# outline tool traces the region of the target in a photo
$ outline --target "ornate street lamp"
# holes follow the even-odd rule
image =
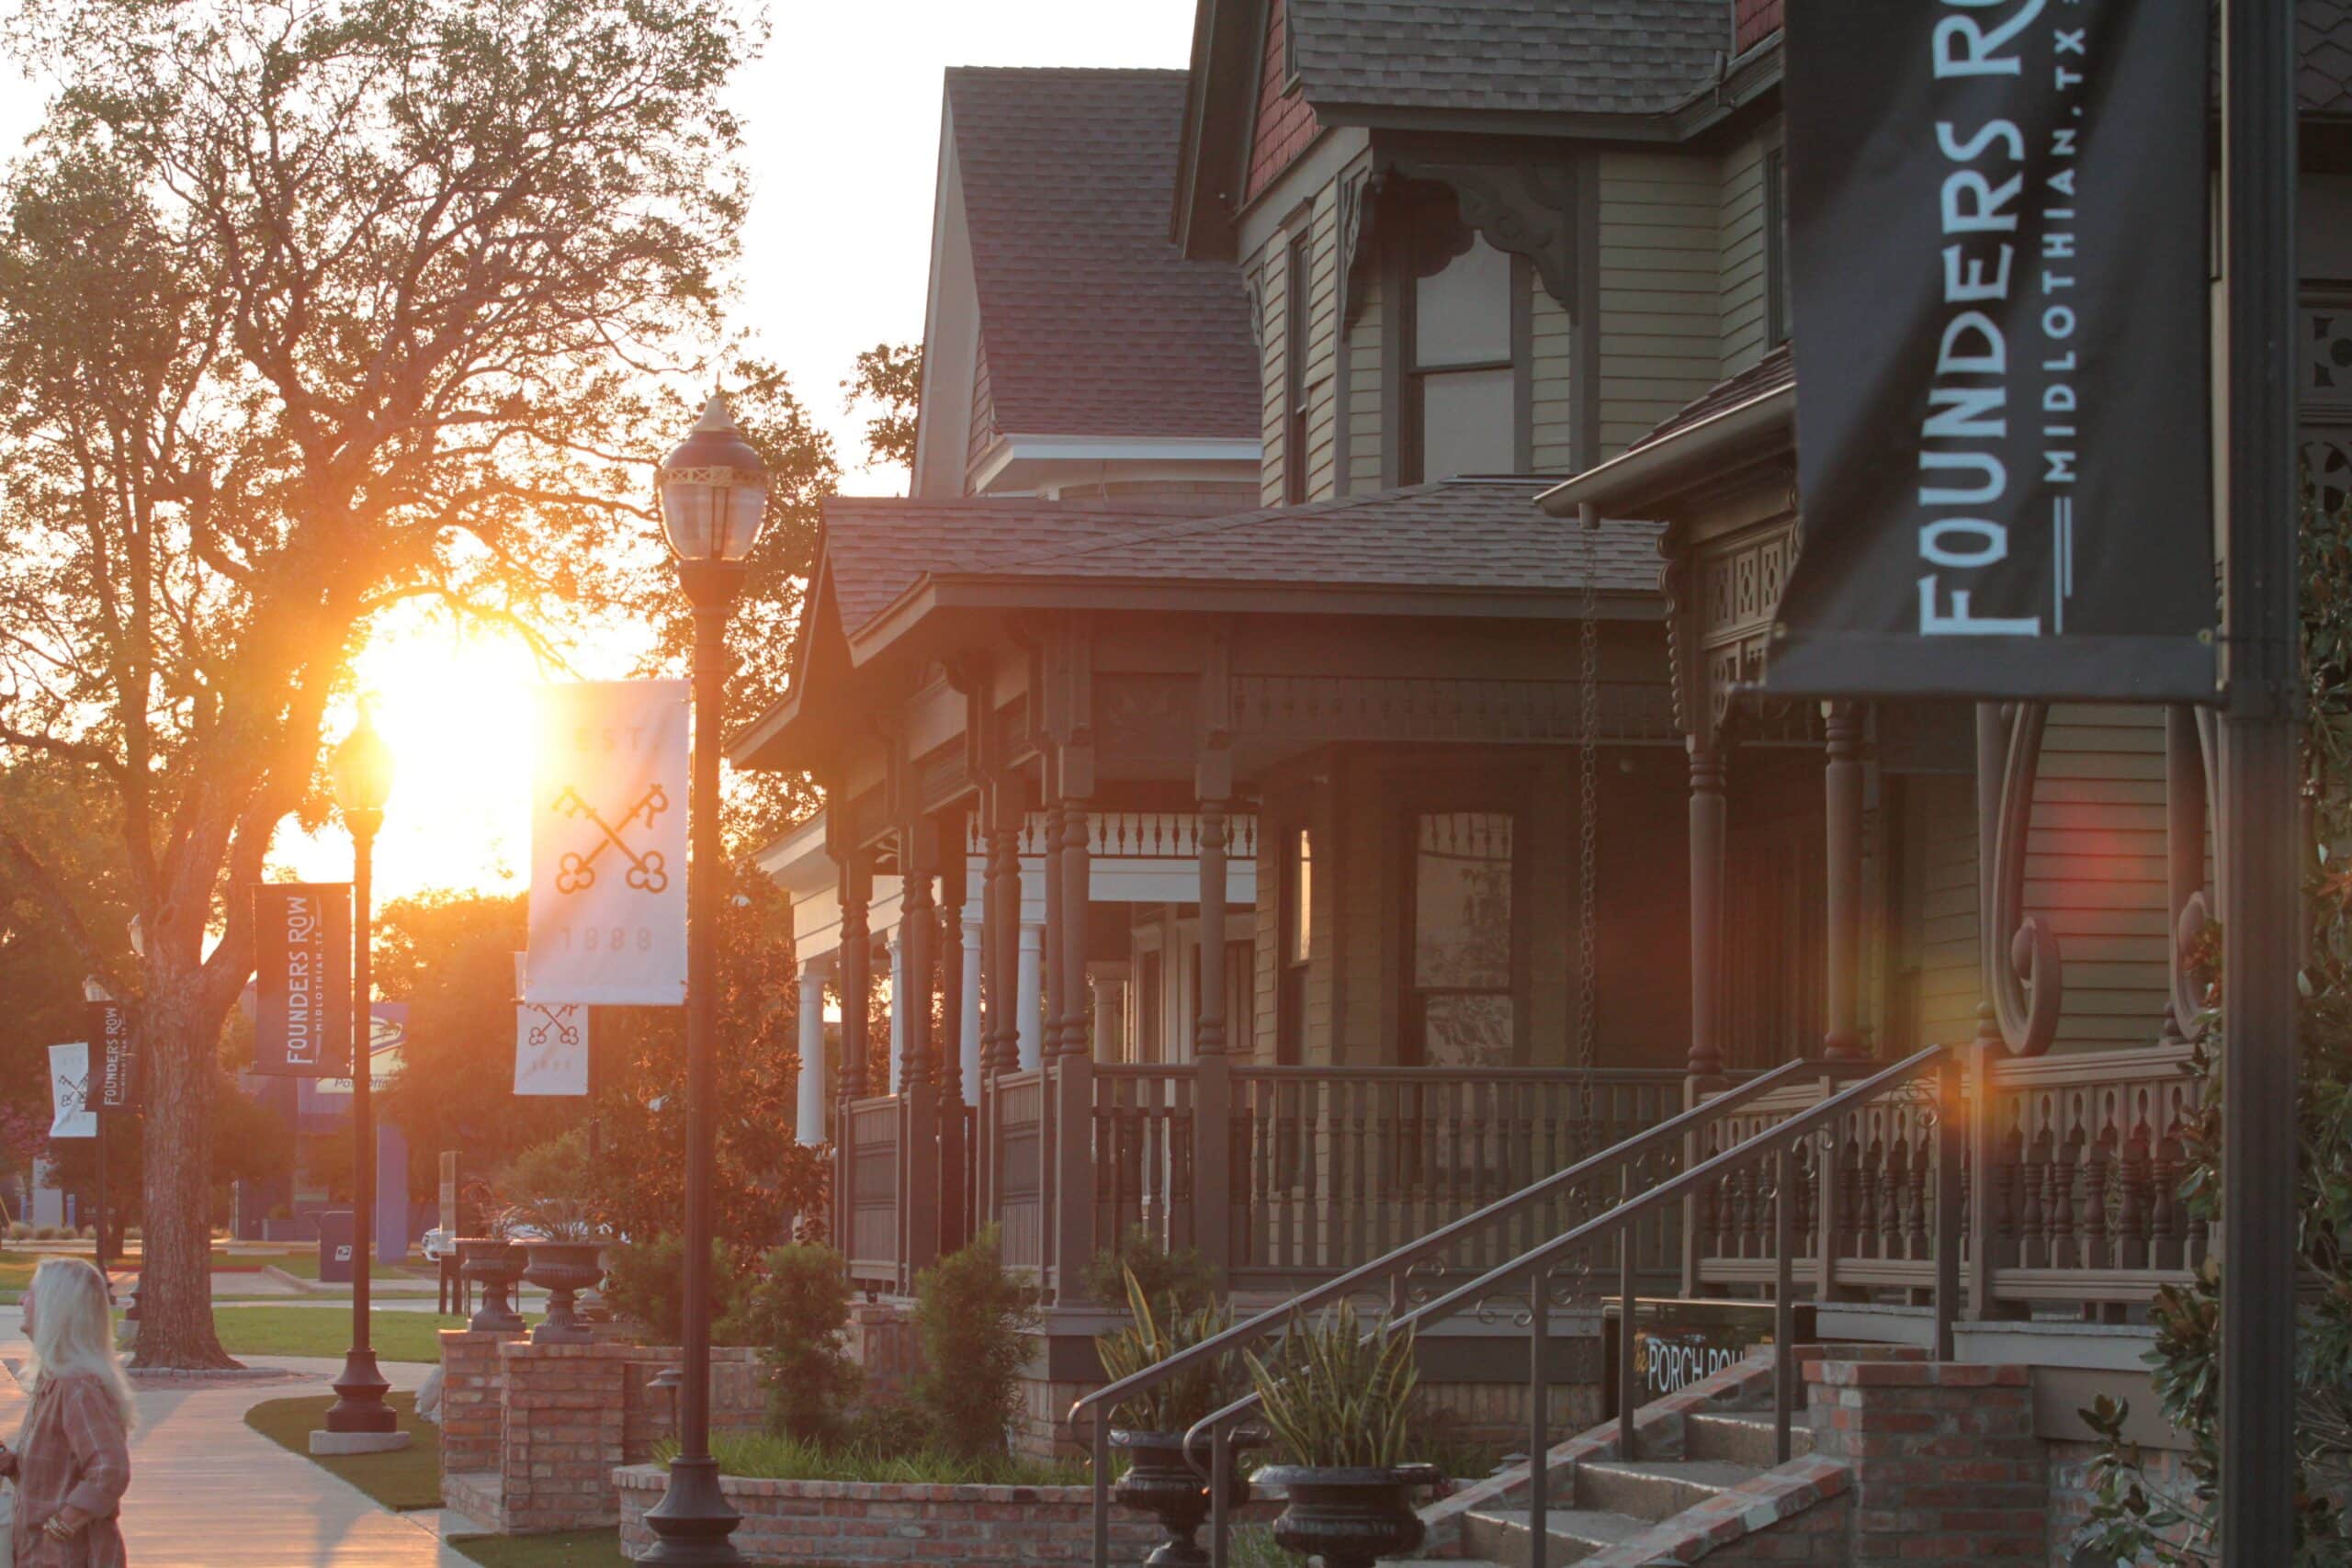
[[[353,1050],[352,1054],[354,1178],[352,1341],[342,1373],[333,1385],[341,1398],[326,1412],[326,1433],[399,1435],[395,1414],[384,1399],[390,1386],[378,1367],[369,1332],[376,1153],[372,1109],[372,1011],[371,1008],[372,852],[392,784],[392,755],[363,704],[356,727],[334,751],[329,761],[330,788],[354,844]],[[394,1446],[385,1441],[312,1445],[342,1450]]]
[[[687,1125],[683,1279],[683,1355],[677,1403],[678,1451],[671,1465],[665,1497],[645,1517],[657,1542],[643,1562],[701,1565],[735,1564],[743,1561],[729,1539],[741,1520],[723,1495],[709,1448],[710,1385],[709,1374],[713,1065],[716,1016],[716,916],[719,887],[718,752],[727,618],[764,522],[768,478],[756,454],[737,428],[723,397],[714,392],[690,434],[663,460],[657,480],[663,530],[695,615],[693,748],[691,785],[686,1071]]]

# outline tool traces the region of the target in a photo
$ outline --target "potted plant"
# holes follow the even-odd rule
[[[526,1324],[513,1304],[513,1292],[526,1269],[526,1251],[510,1237],[503,1212],[493,1210],[486,1212],[483,1236],[458,1238],[456,1243],[460,1276],[481,1286],[482,1301],[467,1324],[474,1331],[521,1334]]]
[[[1409,1493],[1438,1482],[1435,1467],[1402,1463],[1418,1375],[1411,1331],[1395,1332],[1384,1321],[1368,1333],[1362,1329],[1351,1305],[1344,1302],[1321,1323],[1295,1319],[1271,1364],[1244,1352],[1275,1448],[1286,1462],[1258,1471],[1256,1483],[1283,1488],[1287,1505],[1272,1529],[1276,1542],[1295,1552],[1321,1557],[1327,1568],[1371,1568],[1378,1558],[1405,1555],[1421,1543],[1425,1529],[1410,1505]]]
[[[577,1292],[594,1288],[604,1278],[603,1249],[613,1237],[610,1224],[583,1199],[543,1196],[511,1204],[504,1218],[510,1234],[520,1238],[528,1256],[522,1278],[549,1292],[547,1317],[530,1334],[534,1344],[590,1343],[594,1337],[575,1308]]]
[[[1188,1461],[1182,1447],[1186,1431],[1229,1399],[1233,1382],[1230,1357],[1219,1355],[1142,1392],[1112,1411],[1111,1445],[1127,1453],[1129,1467],[1112,1490],[1119,1504],[1158,1517],[1168,1538],[1147,1560],[1148,1568],[1190,1568],[1211,1561],[1193,1537],[1211,1508],[1208,1484]],[[1122,1270],[1130,1315],[1128,1326],[1097,1338],[1097,1352],[1107,1378],[1114,1382],[1210,1339],[1227,1325],[1227,1314],[1213,1304],[1186,1309],[1173,1298],[1156,1304],[1131,1268]],[[1248,1482],[1231,1474],[1227,1497],[1228,1509],[1248,1501]]]

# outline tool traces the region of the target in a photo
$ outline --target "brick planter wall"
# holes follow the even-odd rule
[[[744,1519],[732,1541],[753,1563],[857,1564],[861,1568],[934,1568],[986,1563],[1083,1564],[1091,1561],[1091,1489],[1083,1486],[967,1486],[759,1480],[722,1476],[723,1493]],[[618,1495],[622,1549],[632,1560],[653,1545],[642,1517],[662,1496],[667,1476],[659,1467],[639,1464],[612,1471],[610,1486]],[[1112,1522],[1112,1562],[1138,1564],[1161,1537],[1154,1520],[1117,1508]]]
[[[444,1408],[441,1456],[444,1502],[490,1530],[505,1533],[590,1528],[615,1523],[618,1512],[609,1479],[614,1467],[643,1461],[673,1429],[671,1401],[647,1386],[657,1372],[678,1362],[678,1348],[608,1342],[552,1347],[464,1331],[443,1331]],[[716,1347],[712,1352],[712,1420],[716,1431],[757,1430],[763,1423],[765,1397],[755,1350]]]
[[[1914,1568],[1924,1560],[1975,1563],[2045,1563],[2048,1560],[2049,1458],[2035,1428],[2028,1369],[2021,1366],[1896,1361],[1831,1360],[1806,1364],[1815,1454],[1852,1470],[1852,1568]]]

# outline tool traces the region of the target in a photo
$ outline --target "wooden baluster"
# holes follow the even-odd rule
[[[2145,1089],[2136,1090],[2130,1096],[2129,1130],[2122,1142],[2120,1159],[2120,1201],[2118,1225],[2120,1240],[2117,1266],[2126,1270],[2149,1268],[2152,1229],[2151,1180],[2151,1153]]]
[[[2052,1171],[2052,1194],[2050,1208],[2050,1267],[2063,1269],[2080,1268],[2079,1245],[2078,1178],[2083,1153],[2081,1127],[2078,1117],[2065,1117],[2072,1122],[2057,1137]],[[2062,1108],[2062,1116],[2072,1108],[2078,1097],[2070,1097]]]
[[[1326,1250],[1330,1242],[1327,1215],[1318,1197],[1324,1156],[1322,1134],[1325,1083],[1310,1082],[1301,1086],[1300,1167],[1302,1179],[1300,1227],[1302,1254],[1307,1268],[1320,1269],[1329,1267]]]
[[[1997,1168],[1994,1175],[1996,1205],[1990,1232],[1996,1269],[2014,1266],[2018,1262],[2025,1200],[2024,1137],[2015,1120],[2007,1120],[2005,1130],[1997,1140]],[[2001,1101],[2005,1119],[2013,1115],[2020,1102],[2016,1096]]]
[[[1927,1122],[1916,1111],[1908,1117],[1906,1170],[1909,1190],[1904,1257],[1910,1259],[1926,1259],[1933,1257],[1929,1227],[1928,1180],[1933,1163]]]
[[[1838,1256],[1862,1258],[1865,1238],[1870,1233],[1870,1196],[1872,1187],[1869,1170],[1869,1152],[1862,1143],[1862,1117],[1857,1113],[1844,1117],[1847,1126],[1844,1157],[1838,1172],[1841,1190],[1837,1243]]]
[[[2020,1268],[2036,1269],[2049,1267],[2048,1222],[2045,1190],[2051,1156],[2051,1138],[2046,1127],[2028,1132],[2018,1173],[2023,1199],[2019,1218],[2018,1262]],[[2027,1103],[2028,1127],[2031,1128],[2045,1103],[2037,1096]]]
[[[2185,1241],[2186,1215],[2177,1191],[2183,1165],[2183,1147],[2177,1134],[2178,1122],[2173,1115],[2165,1115],[2154,1148],[2152,1169],[2154,1235],[2152,1265],[2156,1269],[2174,1269],[2194,1266],[2199,1259],[2192,1258]]]
[[[2115,1096],[2104,1090],[2092,1097],[2098,1129],[2085,1145],[2085,1214],[2082,1247],[2083,1267],[2102,1271],[2114,1267],[2113,1229],[2109,1222],[2109,1196],[2116,1174],[2117,1146]]]

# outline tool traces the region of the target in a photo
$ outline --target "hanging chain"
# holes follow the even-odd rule
[[[1579,1070],[1580,1118],[1586,1136],[1598,1140],[1594,1077],[1597,1049],[1597,951],[1598,732],[1600,726],[1598,601],[1599,524],[1597,519],[1580,525],[1584,544],[1583,596],[1580,633],[1578,788],[1579,792],[1579,837],[1578,1012],[1577,1021],[1576,1060]]]

